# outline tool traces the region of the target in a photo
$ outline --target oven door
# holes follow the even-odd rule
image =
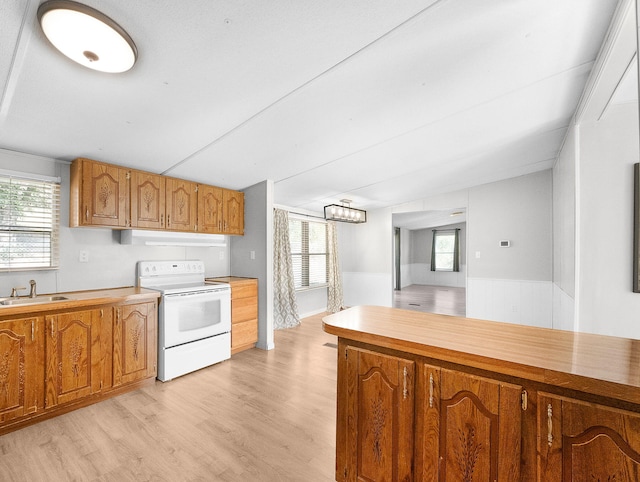
[[[161,346],[167,348],[229,332],[231,328],[231,311],[230,290],[211,289],[213,290],[165,294],[161,299],[159,341]]]

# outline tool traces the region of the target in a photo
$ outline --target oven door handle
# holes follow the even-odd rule
[[[167,297],[179,297],[190,296],[207,295],[224,293],[228,291],[229,290],[220,290],[218,289],[216,290],[198,291],[178,293],[165,294],[164,296]]]

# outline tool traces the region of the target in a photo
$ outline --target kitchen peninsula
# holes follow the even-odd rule
[[[463,480],[522,481],[636,480],[640,469],[640,341],[416,312],[383,307],[359,306],[323,318],[324,331],[338,336],[337,442],[336,481],[374,480],[457,481]]]

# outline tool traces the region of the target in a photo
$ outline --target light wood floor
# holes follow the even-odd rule
[[[394,307],[418,311],[466,317],[466,289],[457,287],[417,285],[410,285],[398,291],[394,291],[393,302]]]
[[[271,351],[254,349],[234,355],[233,359],[165,383],[157,382],[152,386],[108,400],[0,437],[0,481],[136,481],[334,481],[336,389],[336,349],[324,343],[337,344],[336,337],[324,333],[321,328],[321,315],[304,319],[301,326],[275,333],[276,348]]]

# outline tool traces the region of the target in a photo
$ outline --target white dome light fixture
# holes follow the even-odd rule
[[[109,73],[120,73],[131,69],[137,58],[137,49],[133,41],[126,31],[110,18],[95,9],[73,1],[65,0],[49,0],[40,5],[37,12],[38,20],[45,35],[52,45],[67,57],[80,64],[91,69]]]

